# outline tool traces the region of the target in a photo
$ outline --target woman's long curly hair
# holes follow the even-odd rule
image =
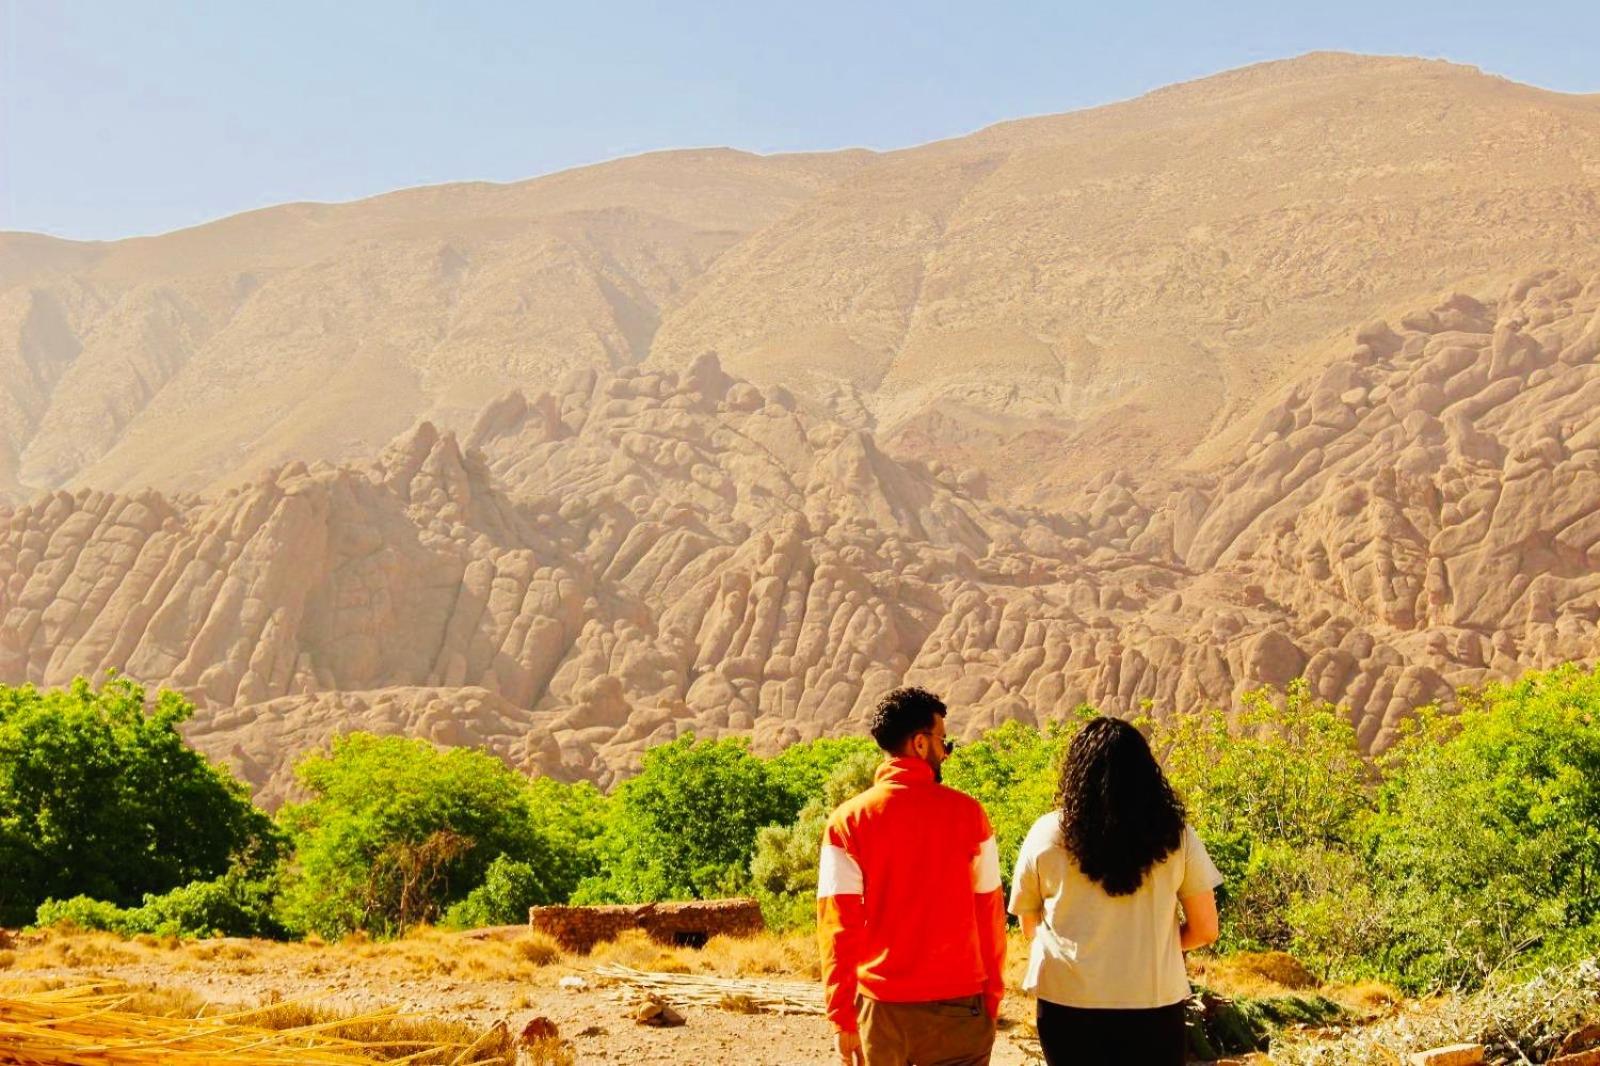
[[[1148,871],[1181,846],[1186,816],[1184,805],[1169,784],[1143,735],[1132,725],[1109,716],[1091,719],[1072,741],[1062,768],[1058,793],[1064,846],[1085,875],[1112,896],[1131,895],[1143,882]]]

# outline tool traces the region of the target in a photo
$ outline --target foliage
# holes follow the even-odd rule
[[[1021,842],[1039,816],[1057,807],[1056,794],[1062,759],[1080,724],[1094,712],[1082,707],[1069,723],[1053,723],[1043,731],[1013,720],[987,732],[977,741],[957,747],[942,769],[944,783],[974,796],[984,807],[998,838],[1002,879],[1008,892]]]
[[[765,761],[773,786],[783,792],[793,809],[783,820],[790,820],[808,803],[822,794],[828,780],[841,764],[867,757],[875,763],[883,756],[873,741],[866,737],[851,736],[839,738],[823,738],[791,745]]]
[[[748,882],[747,866],[759,829],[791,819],[795,810],[787,791],[775,787],[766,762],[752,755],[743,739],[696,742],[690,735],[646,751],[640,773],[622,784],[611,798],[607,827],[598,844],[604,873],[580,884],[574,902],[635,902],[716,897],[741,890]]]
[[[1573,963],[1549,967],[1530,975],[1498,974],[1479,990],[1445,998],[1421,1010],[1407,1010],[1344,1033],[1319,1029],[1277,1033],[1272,1042],[1272,1061],[1287,1066],[1386,1066],[1397,1061],[1396,1051],[1415,1051],[1462,1042],[1482,1043],[1494,1062],[1526,1063],[1550,1061],[1568,1033],[1595,1020],[1596,1003],[1600,1003],[1600,960],[1592,957]]]
[[[69,924],[84,929],[112,931],[125,935],[141,933],[187,937],[231,936],[273,938],[284,936],[284,930],[273,917],[272,910],[276,887],[271,878],[251,877],[245,869],[235,869],[214,880],[193,882],[161,895],[146,894],[140,907],[127,908],[81,895],[65,900],[45,900],[38,908],[34,919],[37,926]]]
[[[47,899],[38,906],[36,914],[36,924],[41,927],[58,926],[73,926],[81,929],[110,931],[126,935],[144,931],[135,916],[136,908],[124,908],[109,902],[95,899],[85,895],[80,895],[64,900]]]
[[[1345,1016],[1343,1008],[1327,998],[1316,995],[1296,995],[1226,999],[1202,988],[1196,990],[1185,1005],[1190,1059],[1210,1061],[1225,1056],[1266,1050],[1273,1034],[1286,1026],[1324,1026]]]
[[[500,855],[490,866],[482,883],[472,890],[465,899],[451,906],[445,917],[445,924],[457,928],[473,928],[527,922],[529,907],[548,901],[544,897],[541,879],[531,865]]]
[[[793,825],[771,826],[759,830],[750,867],[751,878],[769,928],[780,930],[811,927],[815,923],[818,858],[827,821],[834,809],[870,786],[883,756],[874,748],[859,750],[836,764],[816,795],[803,807]]]
[[[88,895],[123,906],[136,904],[147,894],[222,875],[236,855],[247,850],[271,849],[275,844],[270,820],[251,805],[245,786],[187,746],[177,728],[195,709],[178,694],[163,690],[148,709],[144,688],[114,675],[96,689],[81,677],[62,690],[0,686],[0,870],[0,924],[17,924],[31,919],[44,899]]]
[[[1568,666],[1464,695],[1462,713],[1448,717],[1432,709],[1387,757],[1376,862],[1396,911],[1396,942],[1385,962],[1414,985],[1473,985],[1522,956],[1557,962],[1572,944],[1600,935],[1600,674]]]
[[[1295,681],[1280,695],[1263,689],[1245,694],[1236,712],[1209,709],[1150,723],[1152,743],[1172,783],[1186,801],[1189,818],[1223,876],[1221,950],[1288,950],[1331,971],[1374,949],[1386,934],[1369,883],[1367,827],[1373,807],[1373,773],[1362,757],[1352,724],[1338,708],[1312,697],[1304,681]]]
[[[815,740],[761,760],[742,741],[681,739],[646,752],[641,772],[605,798],[592,785],[526,779],[486,753],[355,734],[304,760],[296,770],[308,800],[282,810],[278,828],[247,802],[243,786],[186,747],[177,729],[193,708],[166,692],[147,711],[143,689],[115,678],[96,690],[81,680],[65,690],[0,689],[0,922],[69,922],[89,928],[186,936],[387,933],[443,917],[453,925],[512,924],[537,903],[635,901],[755,893],[775,929],[811,925],[821,833],[833,808],[868,785],[881,756],[866,738]],[[1346,713],[1312,697],[1305,683],[1247,694],[1238,706],[1141,722],[1222,874],[1223,950],[1285,950],[1332,978],[1380,977],[1408,988],[1497,986],[1501,974],[1588,957],[1600,948],[1600,673],[1567,667],[1463,695],[1460,715],[1424,708],[1414,728],[1376,765],[1362,757]],[[945,781],[982,801],[999,837],[1005,875],[1031,823],[1054,806],[1057,765],[1085,709],[1044,731],[1010,722],[959,748],[945,764]]]
[[[388,936],[416,923],[433,921],[485,879],[490,864],[500,856],[529,864],[540,875],[537,895],[542,902],[560,899],[583,863],[562,852],[572,827],[549,834],[535,820],[536,797],[525,779],[485,752],[459,748],[440,751],[422,740],[354,734],[336,739],[329,754],[306,757],[297,768],[298,781],[312,797],[279,813],[295,849],[281,900],[280,917],[289,928],[333,938],[357,929]],[[561,809],[547,794],[542,809]]]

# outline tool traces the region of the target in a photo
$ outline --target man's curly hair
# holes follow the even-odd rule
[[[1062,768],[1058,793],[1061,810],[1061,829],[1066,849],[1086,876],[1113,896],[1129,895],[1141,886],[1149,870],[1181,846],[1186,818],[1185,807],[1169,784],[1143,735],[1132,725],[1109,716],[1091,719],[1072,741]]]
[[[940,699],[924,689],[913,687],[901,687],[888,693],[880,699],[871,716],[869,730],[880,749],[889,754],[895,754],[901,751],[907,741],[917,732],[934,729],[935,717],[944,717],[947,712],[946,706]]]

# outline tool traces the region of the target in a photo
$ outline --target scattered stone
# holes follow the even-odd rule
[[[586,990],[590,987],[589,983],[585,978],[575,975],[569,975],[561,978],[558,982],[558,987],[566,991],[582,991]]]
[[[1600,1046],[1600,1023],[1583,1026],[1568,1033],[1563,1040],[1557,1051],[1558,1056],[1571,1054]],[[5,945],[0,942],[0,948]]]
[[[1486,1062],[1486,1049],[1480,1044],[1457,1044],[1428,1050],[1411,1054],[1408,1059],[1409,1066],[1480,1066]]]
[[[659,997],[649,996],[640,1001],[633,1009],[632,1016],[637,1024],[662,1028],[683,1026],[685,1022],[684,1016]]]
[[[523,1045],[529,1045],[559,1039],[559,1030],[555,1023],[549,1018],[542,1016],[538,1016],[531,1019],[523,1028],[520,1039]]]
[[[1600,1047],[1569,1054],[1563,1054],[1548,1060],[1549,1066],[1600,1066]]]

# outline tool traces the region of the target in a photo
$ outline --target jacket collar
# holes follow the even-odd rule
[[[934,783],[934,769],[924,760],[912,757],[889,757],[875,771],[875,783],[881,783],[907,785],[925,783]]]

